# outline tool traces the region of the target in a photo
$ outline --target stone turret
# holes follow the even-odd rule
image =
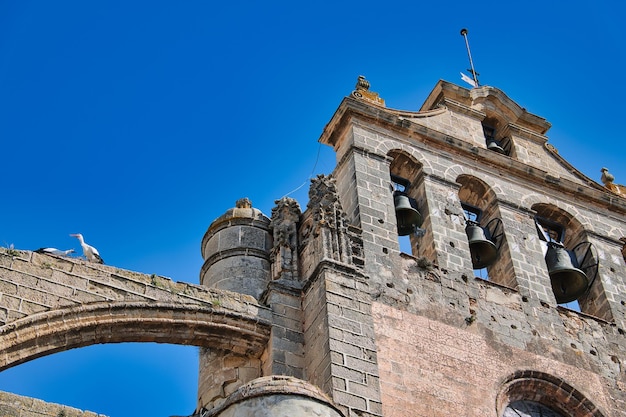
[[[269,259],[272,246],[272,236],[270,230],[270,220],[260,210],[253,208],[248,198],[237,200],[235,207],[228,210],[221,216],[212,222],[202,240],[201,249],[204,263],[200,273],[200,281],[202,285],[218,289],[233,291],[253,296],[258,300],[270,281],[270,263]]]

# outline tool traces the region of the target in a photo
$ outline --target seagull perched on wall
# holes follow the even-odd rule
[[[76,237],[79,241],[83,250],[83,254],[88,261],[97,263],[104,264],[103,260],[100,256],[98,250],[92,246],[84,242],[82,234],[69,234],[73,237]]]
[[[67,256],[70,254],[75,252],[75,250],[74,249],[64,250],[60,250],[56,248],[40,248],[35,251],[37,253],[50,255],[63,256]]]

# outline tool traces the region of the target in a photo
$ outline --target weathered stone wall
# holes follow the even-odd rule
[[[0,416],[5,417],[104,417],[104,415],[98,414],[88,411],[84,411],[63,405],[45,402],[37,399],[17,395],[0,391]]]
[[[0,325],[4,325],[37,313],[81,305],[121,301],[128,302],[172,302],[189,305],[204,305],[229,308],[242,311],[257,312],[256,308],[251,306],[257,303],[253,298],[236,293],[211,289],[202,286],[180,282],[174,282],[168,278],[152,274],[143,274],[110,266],[86,262],[76,258],[66,258],[39,254],[34,252],[0,248]]]
[[[0,370],[46,353],[89,344],[141,340],[201,346],[198,411],[204,417],[244,415],[355,417],[499,416],[508,403],[521,399],[540,401],[571,417],[626,417],[626,269],[622,236],[626,227],[626,199],[615,196],[568,165],[545,141],[549,123],[516,105],[500,91],[489,87],[467,90],[440,81],[420,113],[400,112],[355,99],[345,99],[319,140],[336,148],[338,162],[333,177],[320,176],[312,181],[309,205],[303,214],[294,199],[279,199],[270,220],[243,199],[210,227],[202,244],[202,281],[208,288],[85,262],[5,249],[0,249]],[[599,261],[597,277],[589,292],[578,299],[582,313],[557,306],[535,221],[538,214],[563,220],[568,233],[563,243],[591,242]],[[488,280],[475,278],[462,203],[480,205],[488,216],[500,218],[505,235],[495,266],[488,268]],[[424,219],[423,230],[410,237],[412,254],[400,254],[390,175],[406,175]],[[487,119],[514,143],[509,156],[487,150],[480,123]]]
[[[209,352],[219,352],[212,362],[202,357],[201,367],[208,367],[214,371],[207,380],[201,372],[199,400],[205,401],[223,399],[240,386],[261,375],[260,358],[267,346],[271,331],[269,310],[259,304],[252,296],[185,283],[175,282],[160,276],[143,274],[103,265],[90,263],[74,258],[62,258],[23,251],[0,249],[0,310],[3,314],[4,322],[0,329],[0,370],[49,353],[99,343],[134,342],[156,342],[199,346]]]
[[[325,417],[344,417],[335,407],[329,398],[316,387],[302,380],[285,376],[269,376],[255,379],[234,392],[225,403],[211,410],[207,410],[202,417],[308,417],[312,416]]]
[[[370,312],[374,320],[376,352],[375,367],[380,373],[380,393],[370,392],[371,398],[382,398],[382,416],[500,415],[505,398],[515,398],[505,387],[521,375],[541,373],[536,387],[563,386],[562,393],[527,395],[520,398],[548,401],[560,399],[554,407],[573,416],[581,416],[591,408],[594,415],[623,416],[626,399],[626,372],[622,363],[626,354],[626,264],[622,255],[622,239],[626,224],[626,203],[574,170],[545,143],[549,123],[526,112],[497,90],[489,88],[476,92],[458,93],[458,102],[443,99],[444,108],[435,109],[436,97],[423,114],[411,115],[346,98],[319,140],[336,148],[338,163],[336,172],[340,197],[352,222],[362,230],[366,277],[362,291],[373,299]],[[598,274],[589,293],[579,298],[583,313],[557,306],[535,221],[537,210],[565,221],[568,245],[580,238],[593,244],[599,261]],[[499,213],[506,237],[499,255],[500,266],[490,271],[489,281],[474,278],[460,195],[462,183],[472,192],[472,181],[481,184],[481,195],[491,195],[490,213]],[[389,171],[411,172],[408,167],[398,167],[394,159],[400,155],[420,172],[423,190],[417,203],[424,216],[424,235],[411,237],[413,256],[399,255]],[[510,157],[487,150],[484,139],[480,140],[481,120],[486,117],[497,119],[502,132],[511,136],[515,148]],[[339,293],[351,300],[364,300],[345,284]],[[342,345],[335,354],[347,355],[352,347]],[[352,404],[349,413],[364,409],[363,405]],[[582,404],[579,408],[570,397]]]
[[[504,380],[521,370],[540,370],[568,382],[583,394],[607,416],[626,416],[626,373],[623,362],[626,352],[625,333],[610,323],[522,296],[516,291],[476,278],[467,278],[456,272],[419,268],[416,260],[405,255],[403,262],[405,273],[388,283],[372,307],[374,317],[384,416],[403,416],[495,415],[496,398],[503,390]]]

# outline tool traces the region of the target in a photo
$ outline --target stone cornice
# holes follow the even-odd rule
[[[580,184],[565,178],[556,177],[541,169],[527,165],[510,157],[498,154],[486,149],[477,147],[473,144],[422,125],[416,124],[398,116],[396,112],[389,111],[384,108],[373,106],[353,98],[348,97],[344,99],[330,121],[326,126],[319,140],[322,143],[334,146],[337,150],[346,128],[355,124],[355,119],[362,120],[392,132],[399,138],[406,138],[410,142],[416,140],[430,147],[439,149],[473,161],[474,165],[481,166],[487,171],[491,166],[496,170],[502,170],[508,172],[511,177],[522,178],[547,192],[551,191],[564,194],[583,202],[596,204],[607,208],[611,211],[626,215],[626,200],[610,192],[600,185],[579,174],[585,184]]]
[[[543,144],[547,142],[547,137],[532,130],[519,125],[512,123],[508,123],[501,131],[501,136],[505,137],[510,135],[513,136],[531,140],[531,141],[539,144]]]
[[[472,108],[471,107],[457,101],[445,97],[440,101],[439,105],[455,113],[466,115],[478,120],[482,120],[486,117],[486,113]]]
[[[492,108],[497,113],[507,114],[510,122],[524,126],[540,134],[545,134],[551,126],[545,119],[530,113],[520,106],[499,89],[488,86],[482,86],[477,88],[467,89],[446,81],[440,80],[433,89],[422,106],[420,110],[426,110],[436,108],[443,100],[451,100],[459,103],[476,111],[482,111],[486,107]],[[491,102],[490,106],[485,106],[485,102]]]

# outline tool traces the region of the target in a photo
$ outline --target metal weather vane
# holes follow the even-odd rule
[[[475,71],[467,36],[468,30],[464,28],[460,30],[460,34],[464,37],[468,55],[470,64],[470,69],[466,69],[471,75],[472,73],[472,78],[467,77],[464,73],[461,73],[461,78],[468,83],[474,87],[478,87],[480,85],[478,79],[479,74]]]

